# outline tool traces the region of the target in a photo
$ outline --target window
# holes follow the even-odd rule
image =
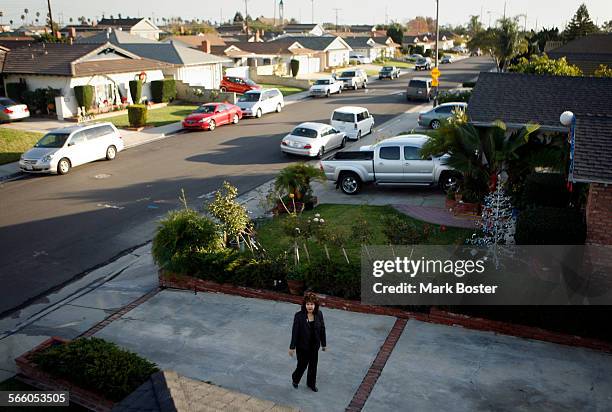
[[[260,93],[258,92],[254,93],[246,93],[242,96],[239,99],[240,102],[256,102],[260,100]]]
[[[41,148],[59,148],[63,147],[65,143],[68,138],[69,134],[65,133],[48,133],[36,143],[34,147]]]
[[[280,94],[281,93],[277,90],[270,90],[269,93],[269,97],[272,98],[278,97]]]
[[[436,113],[441,114],[451,114],[452,110],[456,107],[452,106],[445,106],[435,109],[435,111]]]
[[[106,136],[112,134],[114,134],[114,131],[111,126],[106,125],[88,129],[86,131],[88,141],[99,137]]]
[[[214,113],[215,109],[218,106],[214,105],[203,105],[198,108],[198,109],[193,112],[196,113],[203,113],[205,114]]]
[[[350,113],[336,112],[334,112],[331,120],[343,122],[354,123],[355,119],[354,114]]]
[[[392,146],[390,147],[381,147],[380,150],[379,155],[381,159],[388,160],[400,160],[400,147],[398,146]]]
[[[83,130],[85,131],[80,131],[74,134],[71,139],[69,143],[76,144],[81,144],[87,141],[87,130]]]
[[[427,82],[422,80],[411,80],[408,87],[413,88],[427,88]]]
[[[417,147],[411,146],[405,146],[404,149],[404,159],[407,160],[421,160],[420,151],[421,150]]]
[[[18,104],[16,103],[12,100],[8,98],[0,98],[0,106],[10,106]]]
[[[304,137],[311,138],[316,138],[317,136],[317,131],[315,130],[302,127],[298,127],[293,130],[291,134],[294,136]]]
[[[362,112],[357,114],[357,122],[360,122],[365,120],[366,118],[367,120],[366,112]]]

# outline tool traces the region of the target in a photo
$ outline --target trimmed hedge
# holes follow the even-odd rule
[[[566,208],[542,207],[541,208],[529,209],[521,212],[517,220],[515,238],[516,243],[520,245],[577,245],[584,244],[586,239],[586,224],[582,213],[576,209]]]
[[[128,106],[128,117],[130,126],[135,127],[142,127],[146,125],[147,119],[147,113],[148,109],[147,109],[146,105],[142,105],[132,105]]]
[[[133,80],[129,82],[130,93],[132,98],[133,103],[136,105],[140,103],[142,95],[142,88],[143,84],[141,80]]]
[[[295,77],[296,77],[299,71],[300,65],[300,61],[295,59],[293,59],[290,61],[290,65],[292,76]]]
[[[462,91],[457,93],[447,92],[443,92],[439,94],[438,99],[438,104],[441,104],[449,102],[469,102],[470,98],[472,94],[472,91]]]
[[[175,99],[177,94],[176,83],[174,79],[164,79],[162,80],[156,80],[151,82],[151,92],[153,101],[157,103],[169,102]]]
[[[85,389],[94,391],[115,402],[120,401],[135,390],[153,374],[159,370],[155,364],[129,351],[120,348],[113,343],[97,338],[80,338],[65,344],[56,345],[34,355],[33,361],[44,371],[52,375],[65,379],[74,384]]]
[[[94,94],[94,86],[90,85],[84,85],[80,86],[74,86],[74,93],[79,107],[85,107],[86,111],[90,110],[93,104]]]
[[[571,194],[567,189],[565,178],[562,174],[554,173],[533,173],[526,178],[521,196],[521,204],[525,207],[535,206],[538,207],[549,207],[564,208],[568,206]]]
[[[25,82],[21,82],[17,83],[6,83],[6,93],[9,98],[19,101],[23,101],[23,95],[27,90],[27,86]]]

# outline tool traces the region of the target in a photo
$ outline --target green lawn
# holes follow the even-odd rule
[[[384,63],[384,64],[376,62],[372,63],[378,66],[395,66],[399,68],[410,69],[414,69],[414,63],[399,61],[393,61],[389,60]]]
[[[258,84],[263,88],[278,88],[284,96],[286,96],[298,93],[305,91],[305,90],[300,88],[294,87],[284,86],[272,84]]]
[[[30,149],[43,135],[42,133],[29,132],[0,127],[0,164],[4,164],[18,161],[22,153]]]
[[[87,412],[87,409],[72,403],[67,407],[2,407],[2,411],[9,412],[23,412],[24,410],[30,412],[57,411],[70,412]],[[0,383],[0,391],[39,391],[40,389],[28,385],[14,378],[11,378]]]
[[[383,220],[386,216],[396,216],[414,223],[419,227],[423,226],[424,222],[413,219],[388,206],[329,205],[331,204],[319,205],[315,210],[302,213],[305,218],[312,218],[317,212],[332,229],[332,231],[350,234],[351,226],[356,222],[366,220],[371,227],[372,235],[369,245],[383,245],[388,244],[382,230]],[[269,220],[263,221],[257,229],[257,239],[265,249],[273,253],[279,253],[290,249],[293,240],[283,232],[283,221],[287,215]],[[465,239],[471,237],[473,231],[468,229],[448,228],[445,232],[441,232],[438,225],[430,225],[434,231],[427,244],[435,245],[456,244],[463,244]],[[361,254],[361,246],[355,241],[349,240],[346,249],[351,258],[359,259]],[[311,254],[322,253],[318,245],[309,242],[308,247]],[[330,250],[335,249],[330,246]]]
[[[188,115],[198,107],[197,105],[182,105],[178,104],[176,105],[170,105],[162,108],[154,109],[148,111],[147,125],[156,127],[165,125],[183,120]],[[102,119],[104,121],[112,122],[117,127],[129,127],[128,114]]]

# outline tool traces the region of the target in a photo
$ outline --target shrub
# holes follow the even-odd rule
[[[176,88],[176,84],[174,79],[164,79],[162,80],[156,80],[151,82],[151,92],[153,101],[158,103],[163,102],[169,102],[175,99],[177,93]]]
[[[48,112],[48,110],[50,105],[55,105],[55,97],[59,96],[62,90],[49,88],[40,88],[33,91],[25,91],[23,94],[23,102],[29,107],[31,111]]]
[[[521,213],[518,218],[516,227],[515,240],[517,244],[524,245],[575,245],[584,244],[586,237],[586,227],[582,213],[576,209],[564,208],[543,207],[539,208],[526,210]]]
[[[300,61],[295,59],[293,59],[290,61],[290,65],[292,76],[295,77],[296,77],[299,71],[300,65]]]
[[[294,194],[296,200],[300,200],[309,196],[311,191],[310,183],[314,180],[323,180],[325,177],[324,173],[318,168],[305,163],[300,163],[288,166],[281,170],[277,176],[274,186],[276,190],[282,195]]]
[[[86,112],[89,112],[93,104],[94,92],[94,87],[91,85],[84,85],[80,86],[74,86],[74,93],[79,107],[85,107]]]
[[[129,88],[133,103],[136,104],[140,103],[142,94],[142,88],[143,84],[141,80],[133,80],[129,82]]]
[[[14,99],[18,101],[23,101],[23,95],[27,90],[27,86],[25,82],[19,82],[17,83],[6,83],[6,91],[7,97]]]
[[[232,239],[239,239],[245,232],[250,221],[246,208],[236,201],[238,190],[228,182],[224,182],[222,188],[215,192],[215,197],[213,201],[206,206],[211,215],[219,221],[223,229],[225,243]]]
[[[467,91],[453,92],[449,91],[447,92],[443,92],[439,94],[438,99],[438,104],[441,104],[449,102],[468,102],[472,94],[472,91]]]
[[[195,274],[198,270],[198,255],[205,252],[217,252],[224,248],[220,232],[214,222],[207,218],[200,215],[194,210],[185,209],[170,212],[166,218],[161,221],[156,234],[153,240],[152,253],[155,262],[162,268],[176,273],[187,274]]]
[[[570,199],[570,193],[567,189],[565,179],[562,174],[554,173],[533,173],[526,178],[521,196],[521,203],[523,207],[534,206],[553,207],[562,208],[567,207]]]
[[[57,377],[65,379],[79,387],[101,393],[105,397],[116,402],[120,401],[135,390],[148,379],[150,375],[158,371],[157,365],[131,352],[120,348],[114,344],[97,338],[80,338],[65,344],[53,346],[35,355],[33,360],[45,371]]]
[[[386,216],[383,221],[383,233],[391,245],[410,245],[421,244],[427,241],[431,235],[432,229],[431,225],[425,224],[421,227],[418,226],[414,223],[398,216]]]
[[[147,121],[147,109],[146,105],[129,105],[128,108],[128,117],[130,126],[135,127],[142,127],[146,125]]]
[[[348,264],[344,261],[329,260],[322,258],[316,258],[307,263],[301,264],[297,269],[300,275],[304,280],[306,286],[310,289],[316,292],[348,299],[357,299],[360,297],[361,275],[361,270],[359,261]]]

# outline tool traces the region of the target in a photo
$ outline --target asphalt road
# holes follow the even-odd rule
[[[397,80],[372,83],[366,91],[348,91],[328,99],[309,100],[288,106],[282,113],[267,115],[260,119],[245,119],[238,125],[221,126],[213,132],[194,132],[182,134],[122,152],[114,162],[101,161],[75,168],[67,176],[34,176],[0,185],[0,314],[6,315],[18,307],[42,296],[51,289],[66,283],[135,246],[146,242],[152,238],[158,219],[168,211],[179,206],[178,198],[183,188],[191,205],[200,208],[203,196],[215,190],[227,179],[242,193],[268,181],[282,168],[296,159],[282,156],[279,149],[280,139],[300,122],[311,121],[328,122],[333,109],[346,105],[366,106],[374,116],[378,126],[405,112],[415,105],[406,102],[402,93],[410,76],[428,76],[426,72],[412,73]],[[456,82],[472,80],[479,71],[491,69],[490,61],[485,58],[472,58],[449,65],[441,66],[443,86]]]

